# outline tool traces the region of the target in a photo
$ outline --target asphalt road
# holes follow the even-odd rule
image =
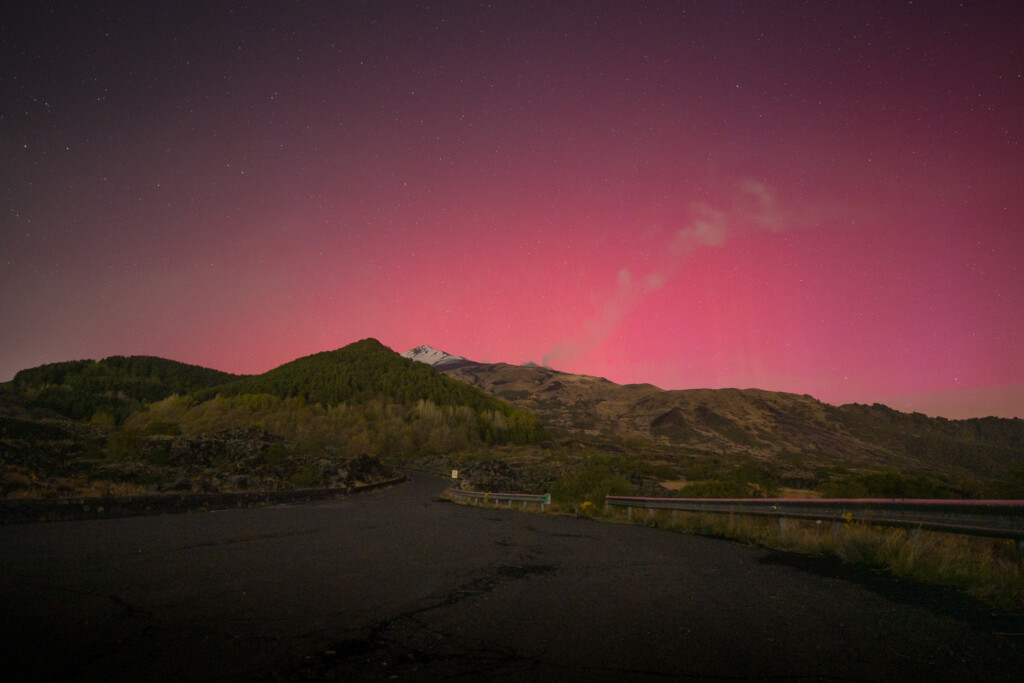
[[[1024,624],[1020,618],[994,617],[954,592],[918,586],[827,560],[794,557],[717,540],[587,520],[463,506],[436,500],[448,482],[415,473],[411,484],[341,501],[205,513],[0,527],[1,669],[6,680],[136,681],[467,680],[724,680],[979,681],[1018,680],[1024,664]]]

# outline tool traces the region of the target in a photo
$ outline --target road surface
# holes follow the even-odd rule
[[[580,680],[720,681],[724,680],[975,681],[1016,680],[1024,669],[1024,624],[1020,618],[996,617],[954,592],[911,584],[828,560],[795,557],[724,541],[589,520],[458,505],[438,500],[446,481],[414,472],[411,484],[339,501],[203,513],[0,527],[0,597],[4,679],[22,681]]]

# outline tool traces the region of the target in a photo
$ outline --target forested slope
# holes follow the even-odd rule
[[[157,358],[141,356],[55,363],[19,372],[3,389],[0,410],[0,495],[95,493],[185,489],[277,488],[340,485],[375,471],[380,476],[394,471],[388,463],[425,456],[483,449],[494,445],[534,443],[545,434],[541,423],[530,413],[403,357],[371,338],[342,348],[301,358],[259,375],[239,376]]]

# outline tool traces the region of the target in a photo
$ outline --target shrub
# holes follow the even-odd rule
[[[636,490],[626,477],[611,470],[606,464],[590,463],[582,469],[559,478],[551,486],[552,499],[563,504],[577,504],[586,501],[599,508],[603,507],[605,495],[632,495]]]
[[[163,421],[157,421],[149,422],[142,433],[147,436],[179,436],[182,432],[179,424],[175,422]]]
[[[928,475],[904,475],[894,469],[886,472],[871,472],[852,476],[836,481],[825,482],[819,486],[819,490],[824,498],[907,498],[911,499],[946,498],[960,497],[961,493],[953,490],[950,486]]]
[[[115,462],[122,462],[131,459],[140,452],[143,446],[143,438],[136,430],[130,429],[125,429],[115,432],[108,438],[105,449],[106,454],[108,459]]]
[[[712,481],[698,482],[687,484],[677,491],[677,496],[685,498],[744,498],[759,497],[757,487],[747,482],[718,479]]]
[[[314,465],[310,464],[305,466],[302,470],[292,475],[290,479],[291,483],[297,488],[312,488],[318,486],[322,483],[322,478],[320,473]]]

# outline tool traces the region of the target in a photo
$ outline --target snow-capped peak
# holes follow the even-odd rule
[[[454,362],[467,361],[463,357],[453,355],[426,345],[422,345],[402,353],[401,356],[436,367],[443,365],[449,365]]]

